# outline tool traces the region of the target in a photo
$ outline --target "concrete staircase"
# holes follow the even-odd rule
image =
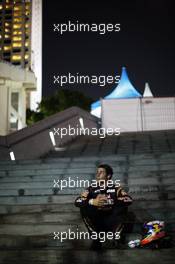
[[[92,137],[81,137],[68,145],[65,152],[52,152],[40,159],[17,161],[0,161],[0,263],[8,264],[15,263],[87,263],[115,263],[119,262],[124,263],[133,263],[155,263],[158,257],[161,263],[173,263],[174,254],[172,249],[165,249],[158,251],[147,250],[146,257],[142,249],[107,250],[99,255],[98,253],[89,251],[90,241],[86,240],[66,240],[61,243],[59,239],[54,239],[54,232],[68,231],[69,227],[72,231],[78,231],[86,230],[80,218],[79,211],[73,204],[75,198],[84,188],[75,187],[61,189],[54,185],[54,181],[74,179],[76,181],[93,179],[97,164],[108,163],[114,168],[114,180],[118,179],[134,199],[133,205],[129,208],[130,214],[135,216],[135,222],[132,233],[127,234],[127,240],[137,237],[140,232],[141,224],[146,221],[159,219],[166,221],[166,230],[175,238],[175,164],[174,133],[167,134],[157,133],[137,135],[133,134],[117,137],[111,137],[103,139]]]

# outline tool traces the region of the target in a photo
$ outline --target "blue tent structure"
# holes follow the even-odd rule
[[[135,98],[142,97],[142,96],[134,87],[131,83],[128,77],[127,72],[125,67],[123,67],[121,77],[119,83],[115,89],[108,95],[103,98],[108,99],[118,99]],[[100,110],[101,104],[100,100],[97,101],[91,104],[91,110],[92,114],[98,107]]]

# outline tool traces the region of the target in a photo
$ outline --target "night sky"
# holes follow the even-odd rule
[[[145,82],[148,82],[152,91],[155,96],[175,96],[175,68],[174,64],[175,58],[175,40],[174,36],[175,30],[175,18],[174,14],[173,1],[162,0],[154,1],[149,0],[145,1],[141,0],[115,1],[115,5],[108,1],[96,3],[85,2],[80,5],[72,3],[68,3],[64,5],[59,1],[44,0],[43,7],[43,96],[52,95],[56,89],[60,89],[58,84],[53,84],[53,75],[67,75],[68,73],[84,75],[120,75],[122,66],[126,67],[130,80],[136,89],[141,93],[143,93]],[[61,35],[53,30],[53,24],[66,23],[70,20],[72,22],[80,21],[78,23],[111,23],[115,24],[120,23],[121,31],[116,33],[112,32],[101,35],[95,32],[68,32]],[[76,89],[91,97],[95,100],[108,94],[116,87],[116,84],[108,84],[104,87],[101,87],[97,84],[90,85],[84,84],[67,85],[62,88]]]

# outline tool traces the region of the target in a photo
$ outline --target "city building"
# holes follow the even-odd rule
[[[5,113],[2,107],[7,108],[7,112],[5,115],[6,120],[0,122],[0,133],[4,135],[24,127],[26,123],[25,117],[26,107],[36,111],[37,105],[41,100],[42,80],[42,68],[41,64],[42,60],[42,0],[0,0],[0,71],[1,69],[0,78],[0,90],[1,100],[4,103],[0,105],[0,110]],[[11,100],[15,100],[17,105],[16,108],[20,113],[20,117],[18,120],[19,115],[14,110],[12,115],[12,104]],[[29,83],[26,82],[30,79]],[[20,74],[23,76],[20,78]]]
[[[32,8],[30,0],[23,1],[21,0],[0,0],[0,56],[0,60],[6,61],[11,63],[14,65],[18,65],[22,67],[22,68],[26,68],[30,69],[31,65],[31,12]]]

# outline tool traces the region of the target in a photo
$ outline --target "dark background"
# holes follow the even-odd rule
[[[174,83],[175,69],[174,65],[175,55],[174,47],[175,41],[174,34],[175,30],[173,1],[130,0],[115,1],[115,5],[109,1],[92,3],[88,2],[80,4],[70,3],[65,2],[65,4],[58,1],[43,0],[43,96],[47,96],[53,94],[56,89],[60,89],[58,85],[53,84],[53,75],[67,75],[69,72],[76,75],[77,71],[80,75],[120,75],[122,66],[126,67],[130,79],[135,88],[142,94],[144,90],[145,82],[148,82],[152,91],[154,96],[175,96],[175,88]],[[53,31],[53,24],[63,23],[67,23],[69,19],[71,22],[88,23],[121,23],[121,31],[116,33],[111,32],[101,35],[95,32],[72,33],[68,32],[61,35]],[[108,94],[117,86],[114,84],[109,84],[104,87],[97,85],[78,84],[65,86],[63,88],[76,89],[91,97],[95,100]]]

